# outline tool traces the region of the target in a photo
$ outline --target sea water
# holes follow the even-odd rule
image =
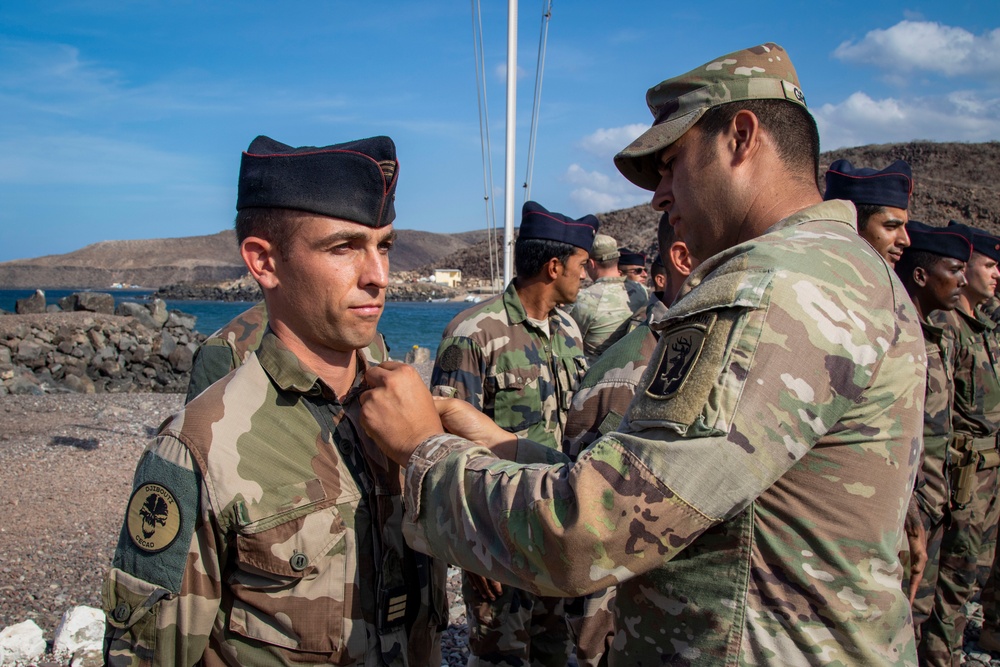
[[[378,328],[386,338],[394,358],[403,359],[406,352],[414,346],[429,348],[432,358],[435,354],[444,328],[455,315],[474,304],[462,302],[432,303],[419,302],[387,302]],[[253,305],[252,303],[185,300],[165,300],[169,310],[178,310],[196,317],[196,330],[206,335],[213,333],[239,314]],[[0,289],[0,309],[13,313],[16,300],[25,298],[33,294],[35,290]],[[116,304],[125,301],[143,302],[153,293],[148,290],[117,289],[113,290],[96,290],[113,294]],[[45,290],[47,304],[55,304],[61,298],[82,290],[53,290]]]

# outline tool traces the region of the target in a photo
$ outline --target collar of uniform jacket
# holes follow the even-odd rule
[[[315,372],[305,366],[287,346],[268,328],[256,353],[262,367],[277,387],[284,391],[292,391],[304,394],[319,395],[326,389],[328,393],[333,394]],[[358,352],[358,371],[348,396],[356,392],[362,385],[365,371],[372,362],[366,349]]]

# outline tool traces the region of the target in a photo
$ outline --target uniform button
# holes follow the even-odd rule
[[[114,619],[119,622],[123,622],[129,617],[130,611],[128,605],[123,602],[117,605],[113,611],[112,615]]]
[[[295,553],[290,559],[289,563],[292,569],[297,572],[304,570],[309,565],[309,559],[305,554],[299,553]]]

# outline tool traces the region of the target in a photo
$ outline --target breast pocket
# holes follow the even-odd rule
[[[537,369],[516,369],[508,371],[499,371],[487,381],[494,386],[494,411],[493,418],[497,425],[512,433],[522,432],[543,420],[542,403],[539,387]]]
[[[560,394],[560,409],[564,414],[570,410],[573,398],[585,375],[588,368],[585,356],[559,358],[559,370],[560,376],[559,381],[561,389]]]
[[[340,508],[327,499],[275,515],[257,518],[250,513],[249,521],[239,526],[236,537],[236,566],[228,580],[234,599],[229,629],[238,635],[289,650],[325,654],[336,664],[351,663],[365,651],[364,627],[355,628],[352,619],[360,617],[360,608],[354,594],[355,548],[354,532],[346,526]]]

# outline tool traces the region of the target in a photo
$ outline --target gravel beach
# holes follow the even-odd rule
[[[36,621],[50,641],[64,611],[79,604],[100,607],[100,588],[113,555],[137,459],[162,420],[182,407],[184,397],[178,394],[82,394],[62,393],[39,396],[8,395],[0,397],[0,555],[0,628],[29,619]],[[452,569],[449,585],[453,620],[444,640],[446,665],[465,665],[466,632],[458,573]],[[429,376],[430,364],[417,366],[426,382]]]

